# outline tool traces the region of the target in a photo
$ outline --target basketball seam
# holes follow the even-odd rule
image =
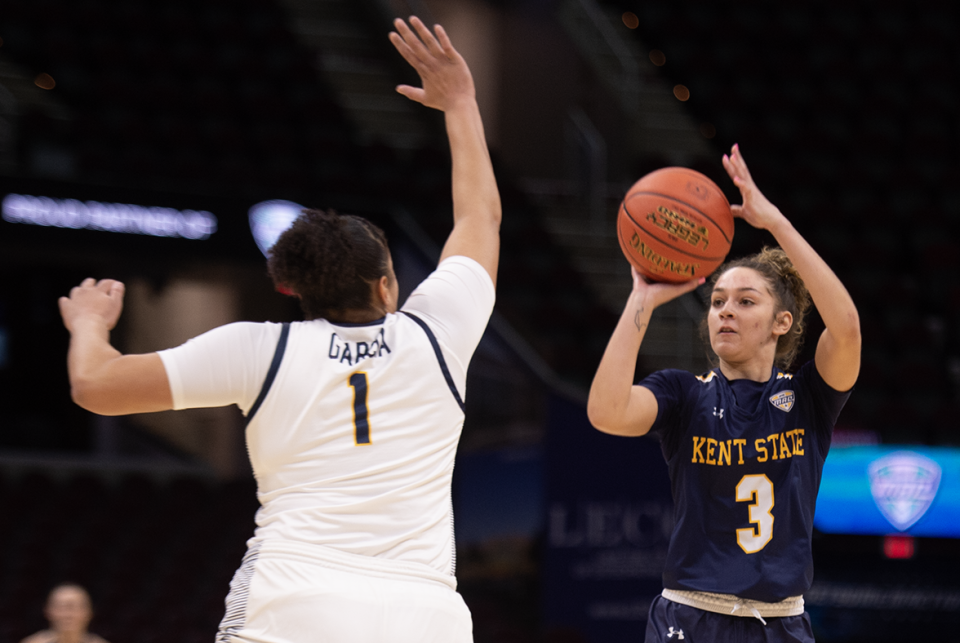
[[[718,256],[702,256],[691,253],[681,248],[676,248],[657,239],[658,242],[663,243],[669,247],[670,249],[693,258],[703,261],[722,261],[726,256],[726,254]],[[634,225],[649,236],[655,238],[654,234],[642,224],[636,220],[627,208],[624,202],[623,209],[627,216]]]
[[[728,244],[732,244],[732,239],[727,236],[722,228],[715,220],[705,213],[698,209],[696,205],[689,203],[671,195],[644,190],[628,194],[629,198],[643,194],[657,196],[670,199],[675,201],[695,210],[698,213],[712,223],[723,236]],[[626,207],[626,198],[624,201],[624,209],[630,214]]]
[[[723,191],[716,182],[700,172],[692,169],[680,166],[671,166],[656,170],[641,178],[634,186],[635,187],[649,178],[662,172],[666,174],[670,172],[675,172],[684,174],[703,183],[718,196],[729,203],[729,201]],[[647,191],[644,189],[637,193],[646,192]],[[687,204],[692,207],[696,207],[691,204]]]

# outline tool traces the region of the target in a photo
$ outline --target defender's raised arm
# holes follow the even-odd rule
[[[452,170],[454,227],[443,249],[441,260],[458,255],[470,257],[482,265],[496,283],[499,254],[499,229],[501,217],[501,202],[487,146],[471,73],[464,60],[453,47],[444,29],[437,24],[432,32],[417,17],[411,17],[409,26],[401,18],[394,21],[396,32],[390,33],[390,39],[399,52],[419,74],[423,86],[418,88],[407,85],[398,86],[397,91],[407,97],[426,106],[443,111],[452,155]]]

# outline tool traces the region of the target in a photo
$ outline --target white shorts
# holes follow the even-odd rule
[[[226,611],[216,641],[222,643],[472,643],[472,619],[467,606],[454,588],[454,581],[436,572],[395,562],[341,553],[324,547],[293,543],[259,542],[250,547],[232,581],[226,603]]]

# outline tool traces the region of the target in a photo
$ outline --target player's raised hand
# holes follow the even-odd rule
[[[88,277],[79,285],[71,290],[69,297],[61,297],[58,302],[64,324],[68,331],[73,332],[77,324],[84,320],[92,320],[110,330],[114,328],[122,311],[125,288],[124,284],[116,280],[106,279],[98,281]]]
[[[743,219],[752,226],[756,228],[769,230],[774,224],[783,219],[783,215],[778,208],[769,201],[758,188],[751,176],[749,170],[737,144],[732,147],[730,155],[723,155],[722,162],[724,167],[736,186],[740,191],[743,201],[742,205],[731,205],[731,211],[734,216]]]
[[[421,78],[422,88],[399,84],[397,91],[410,99],[435,109],[446,111],[464,99],[475,102],[475,89],[472,76],[466,63],[452,45],[444,29],[437,24],[432,32],[416,16],[409,18],[410,25],[398,17],[394,22],[396,30],[388,35],[392,43],[407,62],[412,65]]]
[[[631,273],[633,281],[633,290],[631,296],[638,298],[641,303],[651,311],[663,304],[692,291],[697,287],[705,282],[705,277],[681,283],[649,282],[631,265]]]

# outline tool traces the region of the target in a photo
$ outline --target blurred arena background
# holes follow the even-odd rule
[[[449,166],[440,117],[394,93],[395,84],[417,81],[386,40],[392,16],[413,14],[444,25],[473,70],[504,202],[502,263],[496,315],[471,366],[465,428],[454,482],[460,588],[473,612],[477,642],[620,642],[640,638],[671,528],[669,486],[656,443],[597,435],[584,418],[585,391],[630,285],[614,233],[617,204],[631,182],[658,166],[681,165],[704,171],[734,197],[718,158],[738,141],[760,185],[838,272],[859,306],[864,337],[862,377],[839,423],[818,512],[816,581],[806,600],[820,641],[960,641],[960,279],[960,43],[954,2],[763,3],[752,0],[5,0],[0,7],[0,258],[0,428],[0,643],[12,643],[43,627],[42,602],[53,584],[69,579],[90,588],[97,612],[91,630],[113,642],[212,641],[257,505],[237,410],[221,409],[114,418],[93,416],[70,403],[65,367],[66,341],[55,301],[86,276],[120,278],[128,284],[126,309],[114,339],[125,352],[157,351],[231,320],[297,320],[296,303],[272,290],[250,224],[250,208],[273,199],[366,215],[387,229],[404,294],[429,271],[451,223]],[[703,299],[693,293],[658,312],[642,351],[639,376],[661,367],[709,368],[697,330]],[[938,488],[878,491],[861,465],[896,453],[937,471]],[[738,223],[732,255],[756,251],[770,238]],[[887,500],[910,514],[899,522],[880,509]],[[838,520],[855,509],[871,520]]]

